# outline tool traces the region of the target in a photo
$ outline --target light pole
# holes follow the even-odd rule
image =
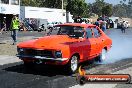
[[[21,17],[21,0],[18,0],[19,6],[19,19],[22,20]]]
[[[64,9],[64,0],[62,0],[62,15],[65,16]]]
[[[69,12],[71,4],[71,0],[67,0],[66,13],[66,21],[68,24],[69,20]]]
[[[63,14],[64,4],[64,0],[62,0],[62,12]]]

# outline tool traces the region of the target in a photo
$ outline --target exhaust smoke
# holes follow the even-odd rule
[[[111,51],[108,51],[107,55],[107,59],[102,63],[100,64],[107,64],[116,62],[124,59],[131,58],[132,58],[132,35],[130,33],[132,33],[132,32],[127,29],[125,30],[128,32],[123,34],[119,31],[121,30],[115,29],[117,31],[112,32],[110,36],[111,37],[113,42],[112,47],[110,50]],[[129,36],[128,34],[129,33]]]

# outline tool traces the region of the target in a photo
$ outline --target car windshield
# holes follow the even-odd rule
[[[64,26],[60,25],[58,26],[54,26],[54,28],[51,34],[52,35],[68,35],[70,37],[75,37],[76,38],[83,37],[84,33],[84,28],[83,28],[79,26]]]

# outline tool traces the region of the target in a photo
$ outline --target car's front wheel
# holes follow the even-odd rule
[[[69,61],[68,66],[68,72],[71,73],[75,73],[77,71],[78,67],[78,59],[79,59],[77,55],[73,55]]]

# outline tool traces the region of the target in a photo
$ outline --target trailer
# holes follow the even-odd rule
[[[36,7],[22,6],[20,8],[20,19],[23,20],[28,19],[28,21],[30,25],[32,20],[30,22],[30,19],[34,19],[35,21],[35,19],[39,22],[36,23],[37,27],[38,27],[43,24],[44,24],[45,28],[47,27],[49,23],[56,23],[54,22],[66,23],[66,10],[52,8],[48,8]],[[72,16],[69,12],[69,22],[73,22]]]

